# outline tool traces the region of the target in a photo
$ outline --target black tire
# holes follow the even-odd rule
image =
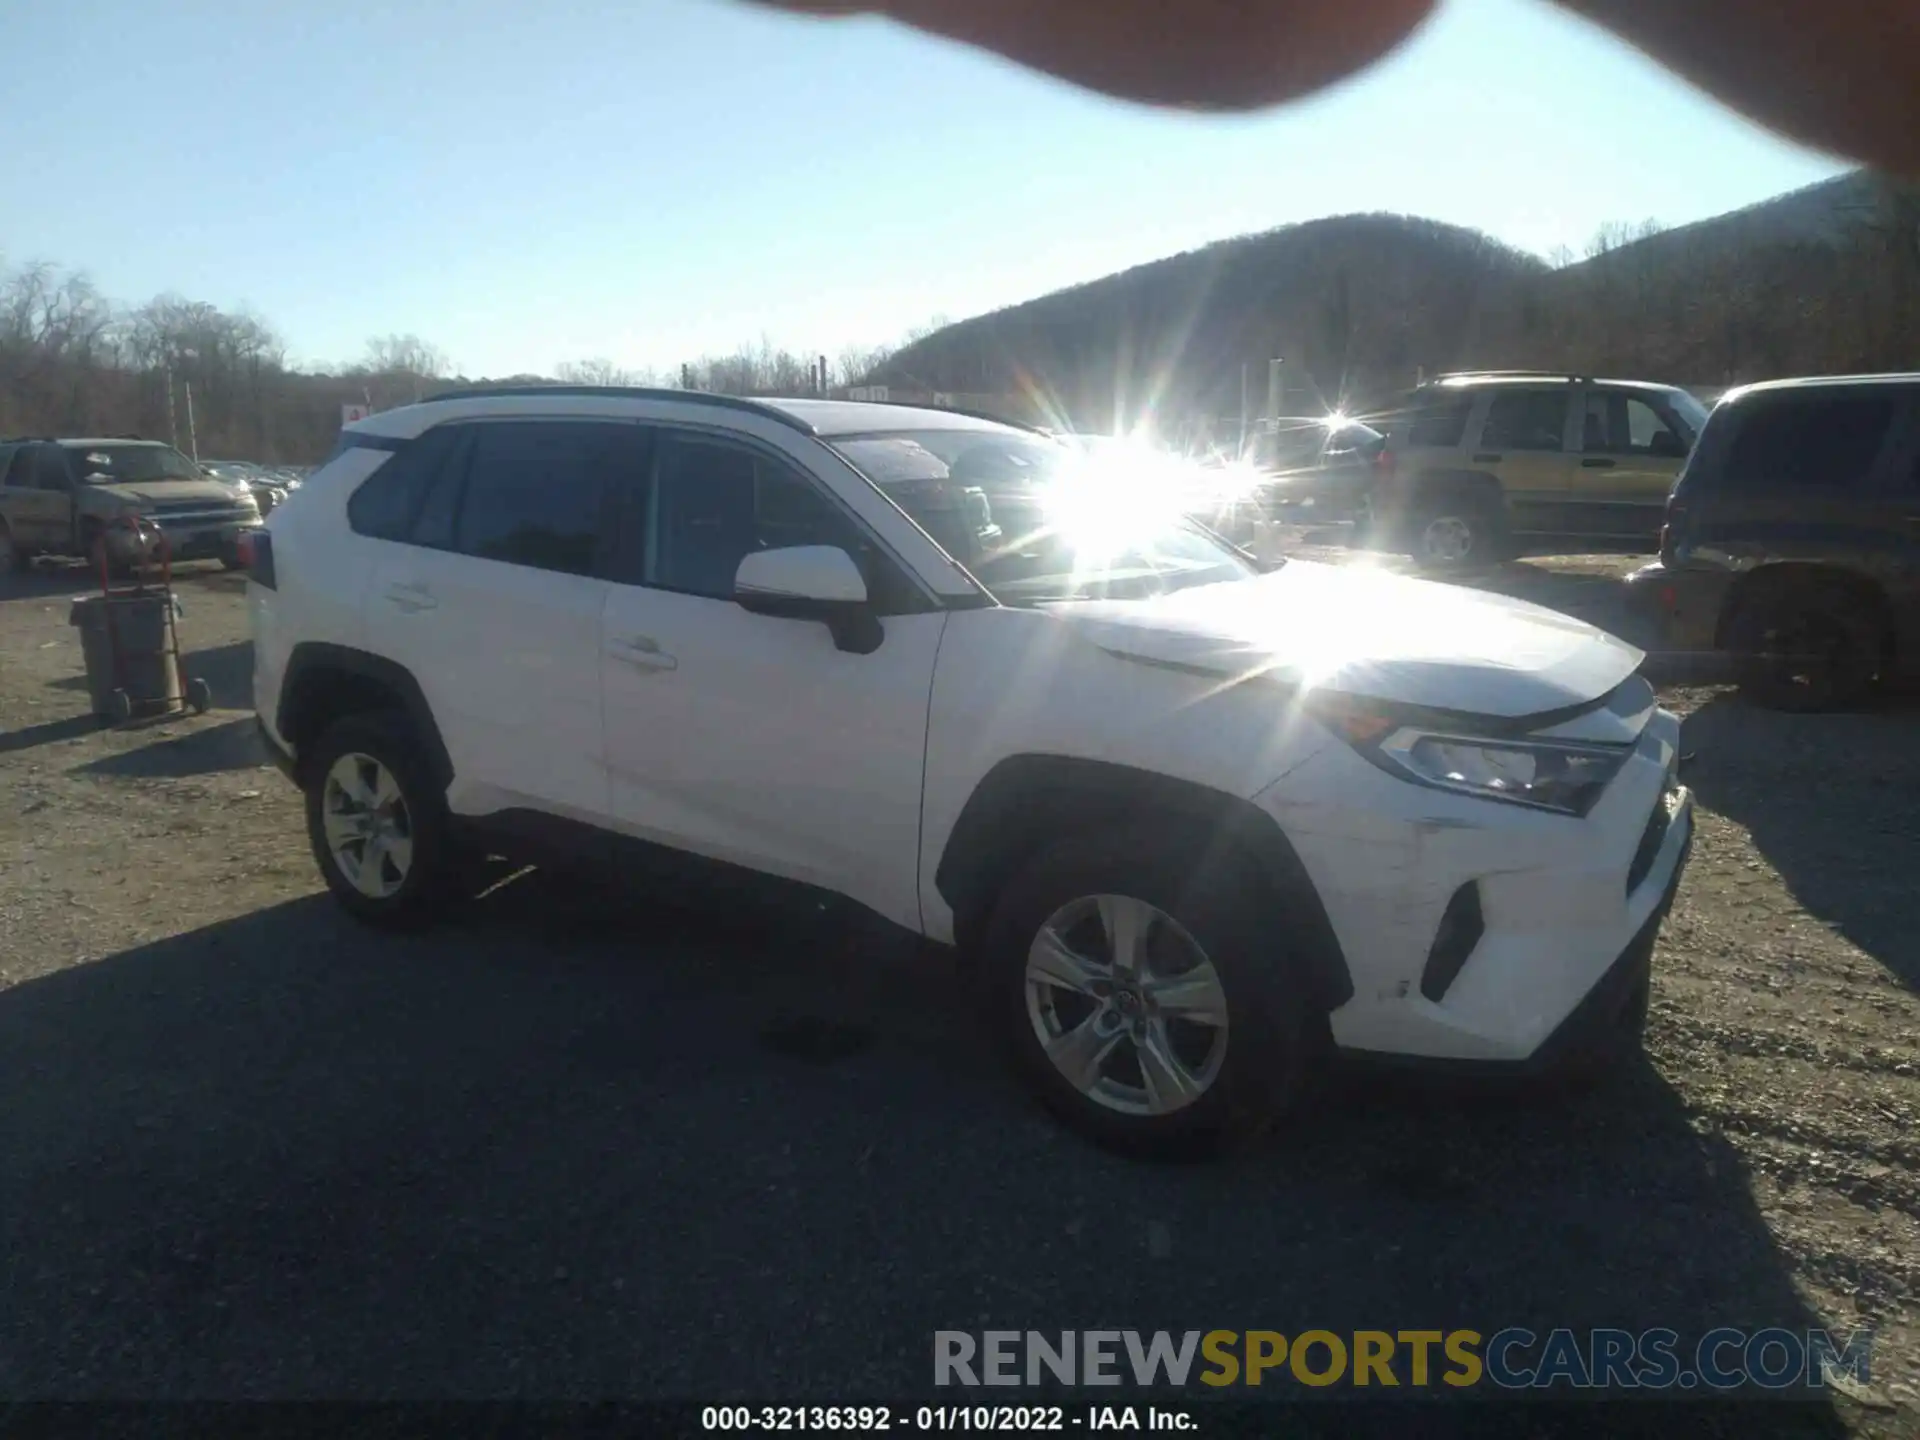
[[[16,546],[10,531],[4,524],[0,524],[0,575],[15,573],[26,570],[30,563],[30,556]]]
[[[309,839],[320,871],[335,899],[358,920],[381,929],[415,929],[438,919],[456,893],[461,868],[443,793],[405,716],[398,712],[381,711],[352,715],[333,724],[303,759]],[[329,774],[343,757],[356,754],[371,758],[397,781],[411,855],[403,880],[392,894],[377,897],[361,891],[337,861],[327,840],[325,810]]]
[[[1021,1074],[1042,1104],[1069,1126],[1107,1149],[1150,1158],[1187,1158],[1216,1151],[1230,1141],[1249,1137],[1286,1112],[1303,1092],[1318,1050],[1308,1009],[1285,955],[1285,931],[1262,897],[1266,892],[1250,861],[1199,836],[1159,827],[1076,835],[1041,852],[1002,892],[985,931],[981,956],[991,1012]],[[1209,1086],[1186,1107],[1159,1115],[1123,1113],[1083,1093],[1049,1059],[1028,1003],[1028,954],[1046,922],[1077,899],[1117,895],[1144,901],[1171,918],[1197,943],[1217,973],[1226,1001],[1225,1053]]]
[[[1797,713],[1811,713],[1855,707],[1870,697],[1885,661],[1887,636],[1881,618],[1863,598],[1836,586],[1810,580],[1772,585],[1740,601],[1727,625],[1725,648],[1732,653],[1742,695],[1764,708]]]
[[[1509,555],[1511,544],[1503,508],[1495,497],[1470,490],[1436,492],[1422,497],[1413,507],[1404,528],[1409,552],[1421,569],[1441,573],[1464,572],[1503,562]]]
[[[195,714],[204,715],[211,708],[212,702],[211,688],[208,681],[201,677],[194,677],[187,682],[185,699]]]

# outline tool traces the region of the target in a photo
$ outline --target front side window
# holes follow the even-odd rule
[[[65,448],[78,474],[95,483],[149,483],[178,480],[198,480],[202,473],[186,456],[166,445],[122,445],[108,444],[91,447],[48,447],[58,454]]]
[[[1481,432],[1480,449],[1492,451],[1561,452],[1564,448],[1569,395],[1566,390],[1505,392],[1493,396]]]
[[[1648,458],[1684,458],[1690,445],[1681,431],[1645,399],[1616,392],[1589,393],[1584,401],[1583,430],[1583,452],[1588,454]]]
[[[801,475],[748,447],[702,436],[664,434],[658,441],[650,508],[645,531],[642,582],[647,585],[715,599],[733,599],[738,567],[747,554],[760,550],[822,545],[844,549],[858,562],[868,559],[869,546],[852,521]]]

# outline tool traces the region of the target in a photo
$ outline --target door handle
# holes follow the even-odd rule
[[[404,613],[419,613],[437,608],[437,602],[427,587],[418,584],[396,583],[387,589],[385,597],[390,604]]]
[[[1590,469],[1609,469],[1616,468],[1616,463],[1613,459],[1601,458],[1587,458],[1582,460],[1582,467]]]
[[[647,636],[634,636],[615,641],[609,648],[614,657],[639,668],[669,671],[677,669],[677,659],[663,651],[657,640]]]
[[[1500,463],[1504,457],[1502,453],[1476,453],[1472,458],[1474,463]]]

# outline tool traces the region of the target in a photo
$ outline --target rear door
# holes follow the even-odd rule
[[[456,776],[449,801],[463,814],[527,811],[593,824],[605,820],[606,800],[600,685],[601,618],[608,592],[605,571],[613,510],[622,486],[644,475],[643,431],[628,421],[570,418],[474,421],[439,428],[439,460],[406,521],[404,542],[383,546],[364,601],[367,630],[382,652],[406,666],[420,683],[445,740]]]
[[[1555,386],[1501,388],[1491,393],[1476,434],[1469,439],[1471,467],[1496,475],[1506,498],[1511,529],[1521,534],[1566,533],[1573,520],[1570,504],[1575,463],[1572,447],[1575,387],[1563,383]]]
[[[1599,386],[1586,386],[1580,401],[1580,455],[1572,502],[1579,507],[1579,534],[1650,544],[1658,535],[1668,497],[1685,462],[1690,443],[1686,426],[1656,392]]]

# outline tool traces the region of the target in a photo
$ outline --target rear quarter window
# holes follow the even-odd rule
[[[1739,419],[1723,473],[1729,484],[1806,489],[1845,489],[1863,484],[1871,475],[1896,416],[1892,398],[1882,395],[1828,395],[1797,397],[1768,397]]]
[[[449,426],[431,430],[396,450],[356,488],[347,505],[348,522],[354,532],[366,537],[395,541],[407,541],[428,489],[458,437]]]
[[[1424,402],[1416,405],[1392,428],[1405,433],[1408,447],[1431,448],[1456,448],[1463,443],[1474,402],[1472,395]]]

